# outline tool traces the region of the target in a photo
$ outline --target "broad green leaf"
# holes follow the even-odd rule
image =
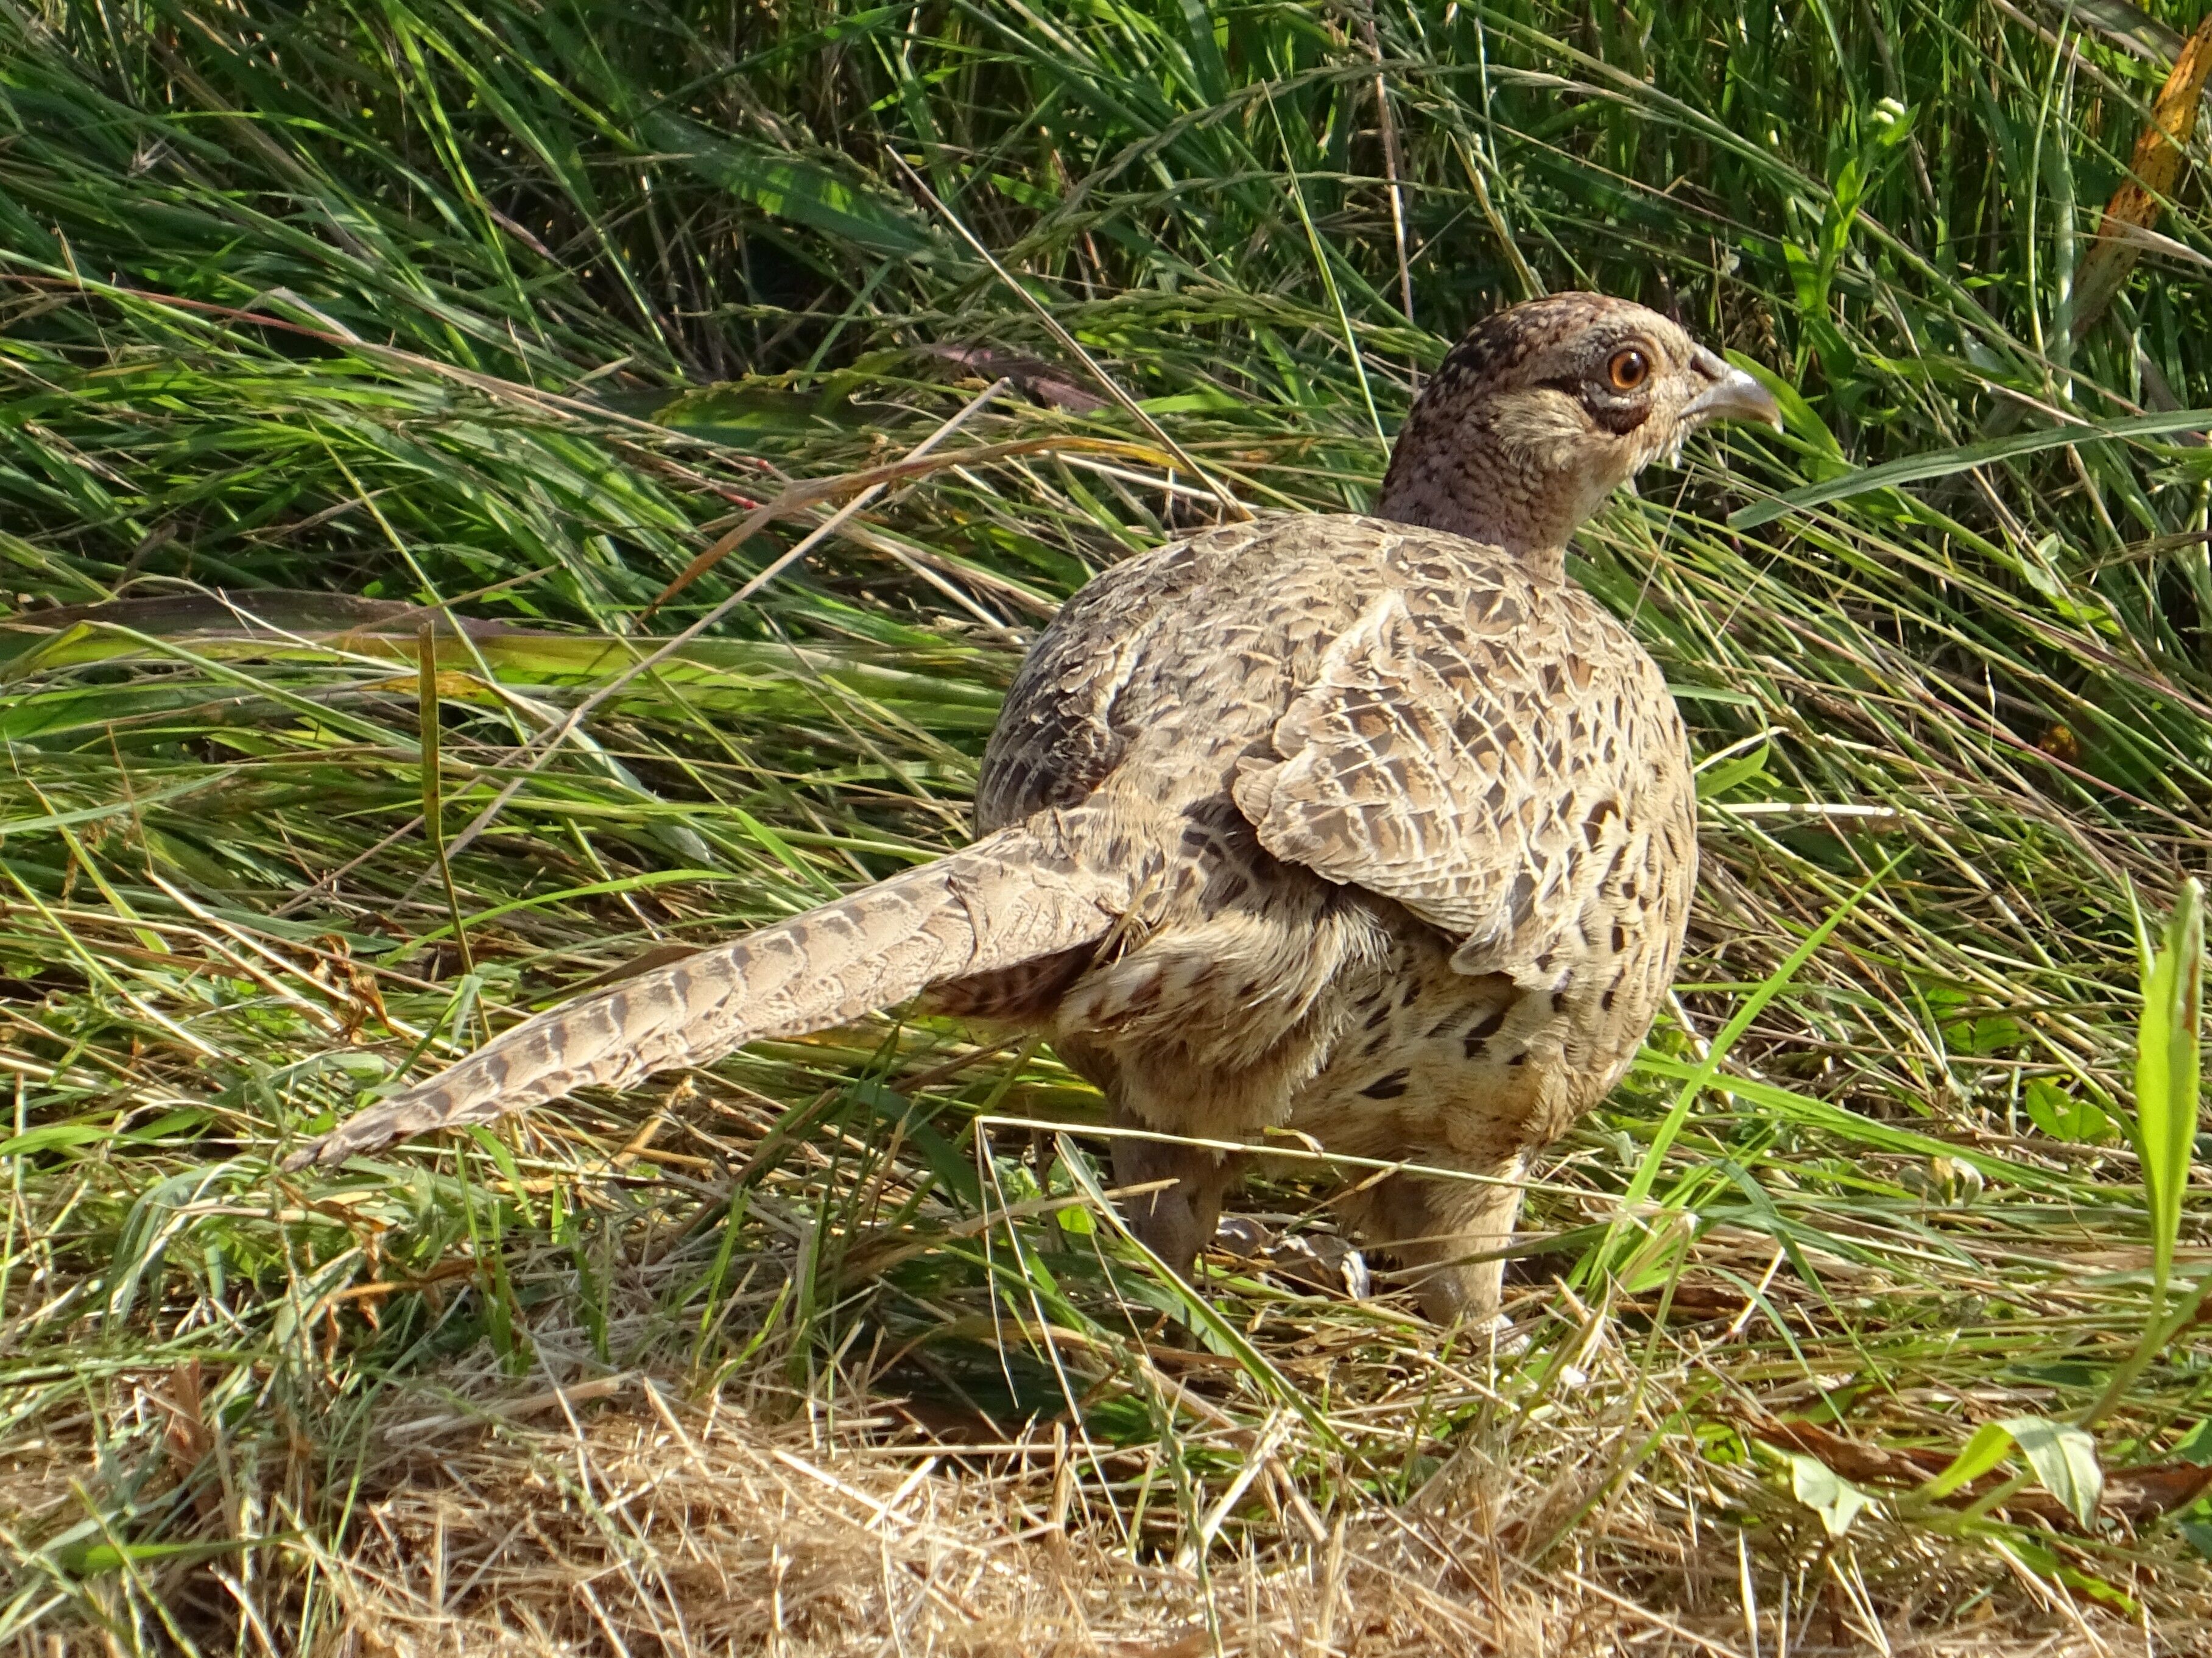
[[[2081,1144],[2100,1144],[2112,1134],[2112,1119],[2093,1102],[2075,1097],[2047,1078],[2033,1078],[2023,1089],[2022,1106],[2035,1127],[2055,1139]]]
[[[1948,1496],[1996,1468],[2007,1456],[2015,1442],[2013,1434],[2003,1424],[1992,1422],[1981,1424],[1949,1465],[1923,1486],[1918,1495],[1932,1499]]]
[[[2019,1416],[1994,1424],[2012,1436],[2034,1471],[2038,1482],[2068,1509],[2085,1527],[2091,1525],[2103,1491],[2103,1474],[2093,1436],[2077,1426],[2059,1424],[2039,1416]]]
[[[2199,1421],[2192,1430],[2173,1446],[2171,1454],[2174,1457],[2200,1467],[2212,1463],[2212,1417]]]
[[[1829,1537],[1838,1538],[1845,1534],[1859,1512],[1876,1503],[1873,1497],[1839,1475],[1816,1457],[1802,1453],[1790,1453],[1793,1496],[1819,1514]]]

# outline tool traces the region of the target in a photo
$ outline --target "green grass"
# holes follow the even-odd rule
[[[2076,313],[2075,278],[2192,10],[1990,3],[1060,4],[90,6],[0,9],[0,580],[20,623],[0,629],[0,1072],[11,1079],[0,1293],[0,1638],[31,1650],[337,1651],[344,1640],[535,1649],[1048,1650],[1125,1637],[1173,1651],[1686,1650],[1900,1649],[2202,1642],[2212,1623],[2212,1507],[2087,1509],[2088,1460],[2120,1496],[2212,1458],[2212,1373],[2193,1314],[2211,1242],[2192,1148],[2189,926],[2144,1012],[2145,962],[2212,827],[2212,452],[2160,414],[2212,407],[2212,214],[2196,138],[2149,252],[2101,316]],[[1219,513],[1362,507],[1419,373],[1492,305],[1570,285],[1657,303],[1785,388],[1788,430],[1710,441],[1585,532],[1577,571],[1661,657],[1705,756],[1705,882],[1676,1017],[1540,1177],[1499,1349],[1222,1255],[1200,1304],[1151,1277],[1101,1207],[1097,1101],[1042,1049],[988,1048],[956,1024],[887,1020],[311,1178],[274,1175],[271,1155],[361,1097],[653,946],[720,938],[958,843],[981,744],[1025,640],[1091,572]],[[1327,1234],[1322,1171],[1286,1155],[1243,1200],[1277,1232]],[[1003,375],[1012,380],[911,472],[874,477]],[[873,482],[890,488],[750,595],[744,588]],[[654,610],[655,598],[764,503],[781,510]],[[2143,1029],[2163,1091],[2133,1139]],[[422,627],[434,622],[434,745],[425,745]]]

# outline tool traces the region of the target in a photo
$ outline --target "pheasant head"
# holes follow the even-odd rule
[[[1781,428],[1780,410],[1759,381],[1696,343],[1680,326],[1644,307],[1598,295],[1567,292],[1515,306],[1488,317],[1449,354],[1412,409],[1398,439],[1376,513],[1382,518],[1452,531],[1527,556],[1559,554],[1575,529],[1621,484],[1660,455],[1674,456],[1687,435],[1715,420],[1748,419]]]

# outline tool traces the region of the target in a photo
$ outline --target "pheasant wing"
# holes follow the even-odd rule
[[[1617,856],[1636,823],[1680,816],[1650,807],[1680,799],[1687,787],[1680,723],[1657,669],[1623,628],[1574,586],[1542,584],[1501,560],[1470,585],[1466,564],[1428,561],[1412,543],[1400,551],[1404,580],[1378,593],[1325,653],[1318,676],[1296,696],[1273,731],[1273,753],[1244,762],[1234,797],[1271,854],[1397,901],[1461,944],[1454,963],[1467,973],[1506,972],[1526,983],[1547,975],[1541,955],[1565,918],[1579,916],[1596,881],[1635,878]]]
[[[1026,658],[1011,689],[984,757],[976,807],[977,826],[985,832],[1026,818],[1036,811],[1078,805],[1111,774],[1127,750],[1130,733],[1115,720],[1115,701],[1145,664],[1162,654],[1162,635],[1189,627],[1189,598],[1208,575],[1264,537],[1258,531],[1239,527],[1160,548],[1110,569],[1078,591]]]

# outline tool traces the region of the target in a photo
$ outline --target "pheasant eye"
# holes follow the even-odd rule
[[[1617,351],[1608,361],[1607,373],[1610,384],[1616,391],[1631,392],[1640,388],[1650,377],[1650,368],[1649,359],[1641,350],[1631,348]]]

